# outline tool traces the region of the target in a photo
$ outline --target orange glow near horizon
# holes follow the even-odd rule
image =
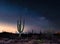
[[[17,29],[15,25],[4,23],[0,23],[0,32],[5,32],[3,31],[8,32],[16,33],[17,31]]]
[[[17,25],[15,25],[7,23],[1,23],[0,21],[0,32],[9,32],[14,33],[18,32],[17,29]],[[28,32],[26,31],[28,30],[24,30],[27,29],[25,26],[23,33],[24,32]]]
[[[0,32],[11,32],[11,33],[18,33],[18,31],[17,31],[17,25],[15,24],[15,25],[11,24],[10,23],[0,22]],[[31,26],[26,26],[24,27],[24,31],[23,32],[30,32],[31,31]],[[54,32],[60,34],[60,31],[59,32],[58,31],[56,32],[53,30],[52,31],[49,30],[50,32]],[[35,27],[35,29],[38,29]],[[32,28],[33,30],[34,28]],[[35,30],[36,32],[37,30]],[[47,31],[47,32],[49,32]],[[33,27],[33,26],[32,27]]]

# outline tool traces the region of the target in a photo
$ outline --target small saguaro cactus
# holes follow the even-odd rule
[[[32,30],[32,35],[33,33],[33,28]]]
[[[17,29],[19,33],[19,37],[20,37],[22,32],[23,32],[24,28],[25,20],[22,20],[20,16],[19,20],[17,20]]]

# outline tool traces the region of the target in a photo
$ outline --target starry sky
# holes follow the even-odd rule
[[[25,25],[24,32],[32,32],[30,31],[34,30],[34,32],[41,32],[39,31],[46,32],[48,31],[53,32],[59,32],[60,30],[60,1],[54,0],[55,1],[51,0],[35,0],[37,1],[33,0],[35,1],[31,0],[0,0],[0,32],[6,31],[7,32],[11,32],[15,33],[18,32],[17,29],[17,20],[19,16],[22,16],[24,20],[25,18]]]

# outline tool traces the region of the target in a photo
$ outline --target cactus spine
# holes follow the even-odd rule
[[[22,31],[23,33],[25,21],[20,18],[19,19],[18,21],[17,19],[17,29],[19,33],[19,36],[20,38]]]

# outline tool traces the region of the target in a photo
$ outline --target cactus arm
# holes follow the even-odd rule
[[[17,28],[19,32],[19,21],[17,19]]]
[[[20,17],[20,22],[19,27],[20,29],[19,28],[20,31],[18,32],[21,32],[21,19]]]
[[[19,21],[18,19],[17,22],[17,28],[19,32],[21,32],[21,20]]]
[[[23,20],[23,24],[22,31],[23,33],[25,22],[25,20]]]

